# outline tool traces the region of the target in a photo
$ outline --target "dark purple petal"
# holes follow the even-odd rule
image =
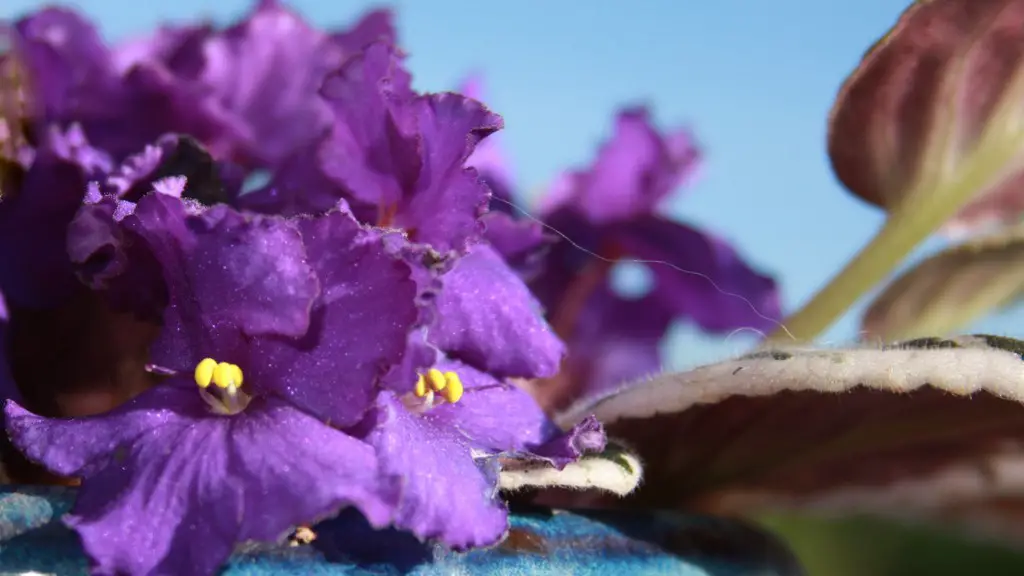
[[[420,136],[420,152],[423,162],[413,193],[407,197],[407,207],[400,207],[395,216],[395,223],[408,230],[416,241],[430,244],[440,251],[464,250],[469,242],[479,236],[484,230],[480,218],[486,212],[491,190],[480,179],[475,170],[463,168],[466,160],[480,141],[503,127],[503,119],[478,102],[453,93],[442,93],[417,98],[414,105]]]
[[[96,570],[105,573],[212,573],[229,556],[235,544],[244,540],[275,540],[299,523],[312,522],[350,504],[359,508],[376,528],[387,524],[393,504],[378,496],[376,459],[371,447],[276,399],[256,399],[244,412],[230,418],[208,414],[194,387],[160,386],[112,415],[74,420],[50,420],[30,414],[15,405],[8,405],[8,415],[16,444],[31,456],[57,471],[88,458],[78,500],[65,522],[78,532]]]
[[[498,376],[536,377],[552,375],[557,372],[565,347],[543,318],[539,305],[524,284],[493,249],[485,244],[477,244],[464,256],[458,260],[453,269],[442,277],[443,287],[437,299],[437,318],[430,336],[431,342],[452,357]]]
[[[498,496],[494,480],[483,473],[471,455],[471,446],[454,430],[439,426],[408,411],[392,393],[384,392],[378,398],[374,427],[366,439],[376,450],[381,472],[381,490],[397,496],[398,500],[394,521],[397,527],[411,532],[421,539],[435,538],[454,549],[491,545],[501,539],[507,528],[507,511]]]
[[[549,419],[533,398],[525,391],[509,383],[501,382],[490,375],[459,362],[447,359],[437,363],[436,368],[443,371],[453,371],[458,374],[465,388],[464,396],[455,404],[443,404],[428,411],[423,417],[440,427],[453,430],[464,436],[468,443],[475,448],[496,452],[514,452],[527,451],[548,441],[560,431]]]
[[[613,137],[603,145],[589,170],[572,174],[566,184],[571,190],[562,193],[562,201],[570,203],[574,209],[594,224],[603,224],[625,221],[638,216],[653,213],[658,204],[690,175],[697,166],[699,154],[688,133],[681,131],[662,137],[651,124],[646,109],[634,108],[619,113]]]
[[[361,53],[348,60],[338,72],[327,77],[322,85],[321,94],[334,112],[334,124],[332,132],[319,151],[319,160],[324,173],[344,187],[357,200],[383,208],[398,204],[414,185],[422,166],[419,140],[415,130],[415,117],[406,109],[412,96],[409,74],[401,67],[400,56],[392,45],[381,41],[369,46]]]
[[[388,251],[380,230],[364,228],[345,212],[336,211],[322,217],[298,220],[310,263],[320,280],[321,293],[311,313],[309,331],[298,338],[269,337],[253,339],[248,369],[253,372],[253,381],[340,427],[353,425],[362,418],[371,405],[379,381],[390,368],[400,362],[406,350],[406,342],[418,318],[417,290],[409,265]]]
[[[212,88],[221,107],[245,126],[245,133],[239,149],[232,154],[234,160],[258,166],[275,166],[294,151],[325,134],[330,125],[330,112],[317,93],[324,76],[343,62],[343,49],[332,44],[324,33],[308,25],[298,14],[276,1],[261,1],[249,16],[236,25],[210,38],[204,46],[206,61],[202,76],[203,83]]]
[[[773,279],[754,270],[724,241],[706,232],[655,216],[636,219],[615,232],[615,236],[627,254],[635,258],[667,263],[649,265],[654,278],[653,295],[658,308],[650,310],[649,315],[666,314],[679,318],[689,318],[704,329],[713,332],[728,332],[742,327],[763,331],[772,330],[781,316],[780,298],[776,283]]]
[[[218,149],[224,149],[224,143],[238,140],[241,127],[214,106],[207,89],[193,81],[173,74],[159,62],[149,59],[137,61],[130,68],[118,69],[113,54],[103,43],[94,27],[71,10],[50,7],[17,22],[16,49],[32,83],[35,107],[31,114],[39,129],[53,123],[60,125],[80,124],[92,143],[119,159],[134,153],[164,133],[173,132],[187,133]]]
[[[68,226],[82,202],[87,187],[88,167],[77,162],[76,158],[91,158],[92,154],[77,154],[78,146],[69,148],[55,143],[60,138],[54,138],[36,152],[34,159],[16,187],[8,192],[0,207],[0,286],[12,306],[48,307],[67,296],[76,284],[72,268],[66,251]],[[24,246],[31,246],[32,250],[25,250]]]
[[[302,151],[283,162],[273,174],[269,182],[264,186],[238,197],[234,203],[239,209],[248,210],[264,214],[291,217],[300,215],[321,214],[328,211],[338,205],[346,195],[346,190],[323,174],[311,161],[312,151]],[[372,217],[377,217],[375,208],[372,212]]]
[[[191,370],[203,357],[213,357],[221,361],[232,361],[231,357],[216,357],[217,352],[234,354],[232,337],[221,351],[215,335],[230,331],[250,336],[265,335],[302,336],[310,326],[310,310],[320,290],[314,271],[309,266],[301,235],[294,224],[283,219],[242,215],[222,205],[190,217],[183,201],[161,194],[150,194],[140,201],[133,215],[125,219],[125,226],[144,240],[163,269],[170,299],[164,321],[165,328],[153,349],[153,363],[177,370]]]

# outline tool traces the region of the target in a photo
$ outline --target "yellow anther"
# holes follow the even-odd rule
[[[222,362],[217,364],[212,373],[212,381],[215,386],[222,389],[227,389],[231,387],[240,388],[242,377],[241,369],[237,366],[226,362]]]
[[[196,384],[201,388],[207,388],[210,384],[213,378],[214,372],[218,362],[210,358],[205,358],[197,364],[194,374]]]
[[[440,395],[449,403],[455,403],[459,401],[463,395],[464,391],[464,387],[458,375],[454,372],[451,371],[443,373],[443,377],[446,382],[446,386],[439,390]]]
[[[414,390],[415,395],[421,398],[427,396],[427,385],[425,379],[423,375],[418,375]]]
[[[433,391],[438,392],[442,391],[447,386],[446,374],[435,368],[430,368],[427,373],[427,379],[429,382],[430,387]]]

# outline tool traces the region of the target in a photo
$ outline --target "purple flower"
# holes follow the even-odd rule
[[[395,34],[389,11],[380,10],[369,13],[349,31],[326,33],[309,26],[299,15],[275,0],[262,0],[244,20],[222,32],[211,34],[202,45],[202,67],[198,74],[200,82],[211,89],[218,105],[243,128],[242,138],[228,155],[240,164],[258,167],[274,167],[304,146],[319,139],[331,128],[331,112],[318,93],[325,76],[370,43],[382,39],[393,42]]]
[[[218,113],[202,86],[172,74],[166,67],[151,59],[135,62],[125,69],[118,69],[114,53],[105,45],[94,27],[71,10],[60,8],[46,8],[19,20],[15,25],[14,50],[31,80],[32,106],[28,115],[36,131],[47,131],[51,124],[66,126],[76,123],[82,126],[91,143],[119,159],[133,153],[162,134],[173,131],[190,134],[203,141],[221,138],[233,129],[228,119]]]
[[[9,433],[18,448],[56,473],[83,477],[79,499],[68,522],[77,532],[98,570],[105,572],[156,573],[169,572],[212,573],[241,539],[273,540],[295,525],[333,514],[343,506],[355,506],[376,526],[393,525],[458,548],[491,544],[505,533],[508,515],[483,462],[496,454],[538,450],[537,456],[559,465],[601,445],[591,428],[581,427],[566,435],[554,427],[527,393],[461,362],[440,358],[414,368],[425,377],[408,382],[407,391],[381,391],[380,381],[405,356],[407,343],[423,317],[415,275],[430,275],[413,269],[394,245],[405,241],[393,232],[362,226],[343,208],[318,217],[289,219],[241,214],[223,205],[201,210],[170,194],[149,193],[117,222],[145,244],[160,265],[169,298],[161,331],[151,349],[150,360],[168,380],[104,416],[67,420],[41,418],[10,402],[7,409]],[[133,526],[131,541],[109,537],[113,526]]]
[[[557,334],[566,339],[570,352],[562,372],[554,381],[536,387],[546,404],[557,408],[582,395],[588,395],[660,369],[658,345],[673,319],[691,320],[705,330],[718,333],[744,327],[765,330],[781,315],[775,281],[751,269],[725,242],[708,233],[656,214],[660,203],[693,172],[699,156],[687,131],[659,135],[643,109],[629,109],[619,114],[614,135],[602,148],[590,169],[566,174],[550,192],[540,218],[568,238],[550,247],[543,269],[529,284],[546,309]],[[609,283],[615,262],[632,259],[648,261],[653,280],[651,289],[638,300],[616,294]]]
[[[106,46],[92,25],[68,8],[46,8],[20,20],[16,26],[15,49],[33,81],[32,91],[36,105],[30,116],[36,125],[80,123],[92,142],[121,160],[168,131],[188,134],[204,144],[218,160],[230,160],[249,169],[274,167],[303,145],[318,139],[330,128],[330,111],[317,93],[324,77],[365,45],[382,38],[393,41],[394,32],[389,11],[381,10],[369,13],[352,30],[327,33],[312,28],[296,14],[275,0],[261,0],[243,20],[221,31],[208,24],[163,28],[152,35],[112,47]]]
[[[403,228],[415,242],[428,244],[440,252],[462,251],[482,233],[481,216],[485,213],[490,191],[473,170],[463,166],[479,141],[503,126],[501,118],[476,101],[453,93],[419,95],[411,90],[409,73],[401,67],[401,54],[387,41],[372,43],[325,80],[320,93],[333,112],[332,127],[325,141],[314,147],[315,159],[310,161],[310,151],[302,151],[287,172],[300,177],[282,175],[264,188],[242,198],[242,206],[274,210],[284,208],[294,212],[321,212],[339,198],[345,198],[363,221],[381,226]]]

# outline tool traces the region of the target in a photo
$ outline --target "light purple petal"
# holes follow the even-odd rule
[[[490,375],[454,360],[443,360],[435,366],[442,371],[453,371],[458,374],[465,387],[464,397],[454,404],[443,404],[428,411],[423,417],[440,427],[454,430],[463,436],[472,447],[495,452],[515,452],[526,451],[545,443],[560,433],[559,429],[552,423],[534,399],[525,391],[511,384],[499,381]]]
[[[484,474],[471,455],[471,448],[456,431],[438,426],[409,412],[393,394],[385,392],[379,396],[375,425],[366,440],[376,449],[381,471],[381,489],[399,498],[394,522],[397,527],[411,532],[421,539],[435,538],[454,549],[489,545],[501,540],[507,529],[507,511],[498,496],[494,479]]]
[[[538,304],[524,284],[495,252],[485,244],[477,244],[457,262],[453,270],[442,278],[444,286],[437,300],[438,318],[430,336],[432,342],[452,357],[499,376],[535,377],[548,376],[556,373],[565,350],[563,344],[543,318]]]
[[[45,146],[39,150],[17,188],[8,191],[0,207],[0,287],[12,306],[50,307],[67,296],[77,285],[67,253],[67,227],[81,204],[87,188],[88,170],[73,157],[61,153],[59,146]]]
[[[371,404],[380,379],[405,353],[406,341],[418,317],[415,283],[408,265],[388,251],[380,230],[364,229],[347,213],[336,211],[325,216],[300,220],[299,225],[309,260],[321,282],[321,294],[312,311],[309,332],[296,339],[277,337],[254,338],[249,368],[254,373],[254,381],[289,399],[297,405],[341,427],[353,425],[361,419]]]

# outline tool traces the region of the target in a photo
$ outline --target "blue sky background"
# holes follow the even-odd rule
[[[868,46],[893,24],[907,0],[838,0],[829,3],[806,0],[717,0],[711,3],[688,0],[517,0],[513,2],[457,0],[411,0],[384,2],[357,0],[295,0],[290,4],[320,26],[346,25],[369,7],[390,6],[396,10],[403,47],[411,54],[409,62],[418,90],[451,90],[470,72],[483,72],[488,86],[487,103],[507,120],[501,136],[523,190],[538,190],[564,168],[587,163],[609,130],[615,111],[624,104],[647,103],[662,126],[689,126],[694,130],[707,156],[699,178],[679,194],[669,208],[678,217],[711,229],[734,242],[749,260],[780,279],[788,310],[805,300],[869,239],[881,222],[882,214],[849,194],[834,180],[825,151],[826,117],[838,87]],[[180,20],[206,16],[225,22],[249,9],[250,0],[148,2],[113,0],[86,0],[73,3],[93,17],[111,40],[142,33],[166,19]],[[690,365],[741,352],[752,340],[741,335],[712,343],[682,326],[668,343],[672,366]],[[1013,336],[1024,313],[1015,309],[974,328]],[[855,337],[858,308],[821,339],[835,345]],[[1,0],[0,16],[9,17],[42,5],[28,0]],[[921,253],[940,244],[933,240]]]

